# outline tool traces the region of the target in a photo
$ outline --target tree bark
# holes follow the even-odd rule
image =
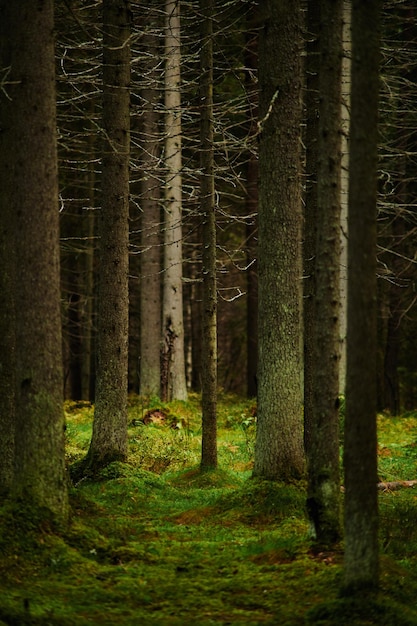
[[[14,473],[14,432],[15,410],[15,329],[14,287],[16,279],[14,229],[13,231],[14,210],[11,200],[14,193],[15,178],[11,175],[13,170],[8,156],[14,152],[13,113],[7,86],[0,96],[0,126],[3,130],[0,135],[0,291],[2,295],[0,313],[0,426],[2,435],[0,439],[0,495],[8,494],[12,485]],[[13,42],[7,31],[12,25],[9,14],[3,12],[6,2],[2,1],[0,5],[2,16],[0,27],[0,68],[10,67]]]
[[[128,0],[103,0],[103,133],[102,203],[99,227],[100,255],[100,273],[98,315],[98,349],[96,391],[96,399],[92,437],[86,463],[90,471],[95,471],[113,461],[126,459],[127,453],[127,399],[128,339],[128,279],[129,159],[130,137],[130,49],[129,45],[130,29],[130,9]]]
[[[149,55],[145,64],[146,72],[146,85],[141,92],[144,103],[141,132],[142,132],[142,158],[143,176],[141,186],[141,207],[142,211],[141,230],[140,288],[140,367],[139,390],[141,395],[160,396],[161,312],[161,275],[160,198],[158,166],[160,155],[159,115],[157,107],[159,99],[157,63],[159,65],[158,44],[158,37],[155,27],[156,17],[152,16],[149,31],[145,32],[143,44]]]
[[[216,277],[216,227],[214,173],[213,84],[213,0],[200,0],[201,21],[200,82],[200,132],[201,154],[201,212],[203,221],[202,282],[202,341],[201,364],[202,392],[202,445],[201,468],[205,470],[217,468],[217,300]]]
[[[303,287],[304,305],[303,309],[304,317],[304,442],[307,459],[310,453],[313,423],[314,385],[314,342],[316,321],[315,316],[315,269],[318,209],[317,202],[318,139],[319,133],[319,52],[320,2],[309,2],[307,9],[307,46],[306,69],[306,92],[305,96],[306,122],[305,140],[306,150],[306,177],[304,223],[304,239],[303,246],[304,274]]]
[[[23,0],[19,3],[1,2],[2,28],[2,68],[9,68],[1,94],[2,126],[1,139],[2,171],[9,182],[1,190],[2,206],[13,221],[14,231],[11,235],[16,261],[16,278],[14,282],[15,316],[15,455],[12,497],[27,504],[48,509],[56,521],[66,523],[68,515],[68,500],[64,450],[63,380],[61,342],[58,187],[56,139],[56,115],[53,1],[47,0],[39,3]]]
[[[310,442],[308,457],[308,493],[307,506],[314,536],[319,544],[332,544],[340,539],[340,487],[339,464],[339,370],[340,348],[339,326],[340,304],[339,280],[340,258],[340,184],[341,162],[341,102],[342,30],[343,0],[320,0],[319,58],[319,107],[317,185],[317,236],[315,250],[314,274],[315,293],[313,297],[314,317],[311,366],[312,394]]]
[[[275,480],[288,481],[302,477],[305,469],[304,462],[302,420],[302,290],[300,173],[301,169],[301,62],[300,51],[301,9],[299,1],[282,0],[278,1],[268,0],[261,7],[263,15],[259,46],[259,113],[260,149],[259,164],[260,175],[259,218],[259,351],[258,374],[258,420],[255,453],[254,476]]]
[[[165,198],[164,249],[162,348],[161,395],[166,400],[187,400],[187,392],[185,371],[182,273],[182,169],[181,102],[180,79],[181,69],[180,28],[180,9],[178,0],[166,0],[165,69],[165,160],[166,175]]]
[[[352,591],[377,587],[379,578],[377,477],[376,384],[376,210],[379,75],[379,0],[352,0],[352,71],[349,194],[348,289],[347,378],[344,457],[345,487],[345,549],[344,580],[345,590]]]
[[[344,395],[346,384],[346,346],[347,324],[347,247],[348,227],[348,195],[349,181],[348,177],[349,167],[349,138],[350,104],[351,39],[351,21],[350,17],[351,5],[351,0],[343,0],[343,45],[344,51],[342,63],[342,75],[341,130],[341,187],[340,191],[341,217],[340,221],[341,229],[340,272],[340,353],[339,376],[339,394]]]

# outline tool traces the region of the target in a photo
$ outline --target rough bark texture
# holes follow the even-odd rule
[[[88,455],[88,464],[92,471],[115,460],[124,460],[127,455],[127,375],[128,353],[128,241],[129,195],[129,145],[130,141],[129,120],[130,49],[129,45],[130,25],[129,1],[121,0],[103,0],[103,127],[104,133],[103,148],[102,203],[99,227],[100,244],[100,281],[99,285],[96,399],[92,439]]]
[[[378,586],[378,536],[377,469],[376,451],[377,445],[376,420],[376,226],[377,150],[378,133],[377,128],[379,81],[379,0],[354,0],[352,4],[352,76],[349,189],[348,294],[347,375],[344,460],[345,480],[345,588],[351,590]]]
[[[320,0],[319,58],[319,92],[320,96],[318,138],[317,201],[317,233],[314,268],[315,278],[315,293],[313,297],[314,321],[312,348],[312,405],[310,443],[308,458],[308,495],[307,506],[315,538],[319,543],[330,544],[340,539],[340,487],[339,464],[339,353],[340,349],[339,326],[340,301],[339,286],[340,248],[340,176],[341,154],[341,84],[342,42],[342,0]]]
[[[262,28],[260,32],[259,54],[260,118],[259,122],[260,140],[259,273],[259,346],[258,379],[258,421],[255,453],[254,476],[283,481],[301,477],[304,472],[302,421],[302,296],[300,162],[301,139],[300,135],[301,119],[300,2],[285,0],[278,1],[269,0],[262,4]]]
[[[0,314],[0,426],[2,435],[0,439],[0,495],[8,492],[12,486],[14,459],[14,421],[15,407],[14,403],[15,365],[14,359],[15,353],[14,328],[14,298],[13,294],[14,276],[14,252],[12,225],[12,217],[9,211],[11,205],[8,201],[10,190],[8,186],[8,180],[4,180],[2,174],[8,172],[1,162],[0,186],[1,190],[0,201],[0,290],[2,296]],[[10,150],[5,148],[7,137],[4,132],[0,142],[0,155],[10,155]],[[2,115],[0,125],[4,128]]]
[[[0,426],[2,435],[0,439],[0,495],[8,493],[12,484],[14,465],[14,379],[15,369],[14,356],[15,352],[14,327],[14,295],[13,290],[15,279],[14,252],[13,211],[11,199],[15,182],[11,174],[11,165],[9,157],[13,149],[13,125],[11,100],[7,97],[8,89],[6,85],[5,91],[0,93],[0,126],[3,130],[0,134],[0,287],[1,298],[0,319]],[[0,24],[0,67],[4,68],[10,66],[13,44],[12,39],[7,37],[7,32],[11,25],[4,12],[5,1],[1,1],[0,6],[3,18]]]
[[[216,278],[216,226],[214,182],[213,75],[213,0],[200,0],[200,6],[202,23],[201,27],[200,78],[200,130],[201,152],[201,212],[203,221],[202,282],[203,293],[202,314],[202,342],[201,365],[202,393],[202,446],[201,469],[213,469],[217,467],[217,301]]]
[[[59,269],[59,226],[57,173],[53,1],[47,0],[35,3],[29,0],[17,3],[1,2],[2,40],[6,39],[7,59],[2,58],[2,67],[10,67],[1,94],[2,122],[2,170],[9,183],[1,190],[2,210],[6,204],[14,226],[13,240],[18,280],[14,280],[15,312],[15,461],[11,496],[28,504],[47,508],[58,522],[65,522],[68,514],[67,488],[64,455],[64,430]]]
[[[157,86],[158,75],[156,65],[159,61],[158,48],[158,34],[150,30],[145,32],[143,44],[149,55],[146,67],[147,86],[141,91],[144,104],[142,123],[142,165],[144,174],[141,186],[141,208],[143,213],[141,223],[140,294],[140,368],[139,391],[142,395],[160,396],[160,360],[161,338],[161,281],[160,200],[158,162],[160,157],[159,140],[159,114],[157,108],[159,97]]]
[[[187,399],[187,393],[185,373],[183,307],[182,270],[182,159],[180,71],[181,65],[180,32],[180,10],[178,0],[166,0],[165,64],[165,161],[166,175],[165,198],[163,299],[161,392],[164,399],[174,399],[183,400]]]
[[[307,16],[307,32],[306,87],[305,101],[306,113],[306,130],[305,134],[306,154],[306,178],[303,251],[304,267],[303,293],[304,299],[303,311],[304,315],[304,442],[307,459],[311,448],[314,394],[313,372],[314,366],[315,308],[315,270],[317,227],[317,178],[318,156],[319,114],[319,46],[320,2],[309,2]]]
[[[341,141],[341,188],[340,192],[341,212],[341,217],[340,221],[341,229],[340,274],[340,299],[341,303],[340,316],[340,352],[339,375],[339,394],[345,394],[346,378],[346,345],[347,323],[347,247],[348,225],[348,194],[349,146],[350,98],[351,44],[351,22],[350,18],[351,0],[343,0],[343,47],[344,51],[342,65],[342,92],[341,115],[342,136]]]

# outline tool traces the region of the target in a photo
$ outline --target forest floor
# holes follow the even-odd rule
[[[72,524],[62,533],[53,532],[48,524],[28,519],[12,519],[5,504],[0,511],[0,625],[87,626],[95,623],[104,626],[272,625],[287,626],[310,624],[326,626],[378,624],[389,626],[417,625],[417,487],[379,491],[380,507],[381,579],[379,592],[363,598],[340,597],[343,560],[343,544],[330,551],[315,551],[308,537],[304,488],[258,481],[251,479],[255,422],[253,402],[221,395],[219,406],[219,470],[201,474],[198,468],[201,442],[199,397],[193,395],[188,402],[163,405],[155,400],[131,397],[129,411],[130,462],[112,464],[94,481],[84,480],[71,488]],[[413,480],[417,477],[417,413],[395,418],[379,416],[378,471],[382,482]],[[67,423],[67,452],[69,466],[82,458],[89,446],[93,409],[87,403],[66,403]]]

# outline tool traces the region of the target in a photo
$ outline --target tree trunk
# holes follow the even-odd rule
[[[200,0],[201,23],[200,80],[200,130],[201,152],[201,212],[203,221],[202,282],[202,341],[201,364],[202,388],[202,447],[201,468],[205,470],[217,468],[217,301],[216,278],[216,227],[214,173],[214,151],[213,104],[213,0]]]
[[[83,400],[93,400],[94,396],[93,371],[93,340],[94,326],[93,319],[95,311],[94,300],[94,269],[95,247],[95,211],[93,210],[95,199],[95,185],[96,177],[94,167],[94,158],[96,154],[96,136],[91,134],[88,143],[90,160],[86,177],[89,205],[86,221],[85,231],[88,243],[88,247],[85,254],[84,269],[85,274],[84,287],[84,303],[82,311],[82,326],[83,330],[82,345],[82,379],[81,383]]]
[[[267,0],[262,6],[263,17],[259,45],[260,118],[259,123],[260,139],[259,256],[259,345],[258,382],[258,422],[255,453],[254,476],[270,479],[287,481],[303,477],[304,471],[302,416],[302,294],[300,164],[301,138],[301,62],[300,51],[301,9],[299,1],[281,0]]]
[[[8,201],[11,191],[9,187],[11,180],[3,175],[9,172],[1,162],[0,173],[0,291],[2,295],[2,305],[0,311],[0,426],[2,435],[0,439],[0,496],[8,493],[11,487],[13,478],[14,459],[15,377],[14,299],[13,288],[15,282],[14,259],[14,241],[12,229],[12,216],[10,212],[11,205]],[[8,138],[2,133],[2,140],[0,144],[1,155],[8,157],[10,150],[6,143]],[[1,112],[5,112],[5,108],[1,108],[0,117],[1,128],[5,128]],[[1,63],[4,58],[1,49],[0,55]]]
[[[308,457],[308,492],[307,507],[315,538],[319,544],[331,544],[340,539],[340,487],[339,464],[339,377],[340,340],[339,333],[340,297],[339,288],[340,250],[340,180],[341,158],[341,81],[343,0],[320,0],[319,58],[319,92],[320,96],[318,135],[317,192],[317,236],[315,250],[314,274],[315,292],[313,298],[314,316],[311,371],[312,385],[312,401],[310,443]]]
[[[347,378],[344,461],[345,479],[345,587],[347,591],[376,587],[378,583],[378,521],[377,482],[376,381],[376,213],[379,71],[379,0],[352,0],[352,72],[349,195],[348,288]]]
[[[140,367],[139,390],[141,395],[160,396],[161,311],[161,280],[160,199],[158,167],[160,155],[159,140],[159,114],[157,108],[159,97],[157,64],[159,64],[158,45],[158,34],[152,30],[146,32],[143,39],[143,45],[149,56],[146,62],[146,84],[141,93],[144,102],[142,124],[142,158],[143,176],[141,186],[141,200],[142,218],[141,222],[140,295]]]
[[[0,496],[7,494],[12,486],[14,471],[14,432],[15,410],[15,329],[14,288],[16,279],[14,231],[13,229],[14,209],[12,202],[16,180],[11,174],[11,165],[9,157],[14,151],[14,136],[13,131],[15,122],[11,116],[13,113],[10,99],[3,90],[0,96],[0,126],[3,130],[0,134],[0,287],[1,298],[0,319],[0,426],[2,435],[0,439]],[[1,1],[0,6],[2,17],[0,28],[0,67],[4,68],[10,66],[13,40],[7,37],[7,29],[11,28],[10,15],[3,13],[7,1]]]
[[[201,270],[199,260],[200,253],[196,248],[201,246],[200,227],[197,231],[197,243],[191,253],[191,264],[188,265],[188,270],[190,274],[190,281],[188,288],[190,295],[190,299],[191,335],[190,339],[191,343],[191,356],[192,364],[191,387],[193,391],[201,392],[201,381],[202,377],[201,366],[202,308],[202,285],[199,279]]]
[[[303,288],[304,304],[303,310],[304,316],[304,442],[307,459],[310,454],[313,424],[314,388],[314,343],[316,322],[315,317],[315,267],[318,211],[317,200],[318,137],[319,133],[319,54],[320,2],[309,2],[307,13],[307,47],[306,70],[306,93],[305,97],[306,121],[305,141],[306,147],[306,176],[304,226],[304,243],[303,248],[304,270]]]
[[[10,67],[1,97],[2,121],[1,141],[2,167],[8,183],[1,191],[2,207],[7,206],[15,228],[11,238],[14,245],[17,279],[14,283],[15,309],[15,458],[12,496],[29,504],[48,509],[58,522],[67,522],[68,504],[64,451],[63,376],[62,367],[59,262],[59,228],[56,135],[56,115],[53,1],[49,0],[39,3],[23,0],[19,3],[1,2],[2,27],[2,67]]]
[[[400,338],[400,328],[402,312],[400,308],[402,304],[398,285],[390,285],[389,290],[389,316],[387,324],[387,329],[384,359],[384,410],[388,410],[393,417],[400,414],[400,394],[399,385],[398,366]]]
[[[342,88],[341,121],[342,130],[341,145],[341,187],[340,191],[341,217],[340,221],[341,229],[340,272],[340,351],[339,378],[339,394],[344,395],[346,384],[346,345],[347,323],[347,247],[348,225],[348,190],[349,184],[348,180],[349,164],[349,143],[348,139],[350,116],[350,82],[351,60],[351,21],[350,17],[351,5],[351,0],[343,0],[343,43],[344,51],[342,63]]]
[[[249,152],[246,170],[246,212],[247,216],[246,235],[247,285],[247,371],[246,392],[248,397],[256,397],[257,391],[258,345],[258,269],[257,265],[258,209],[258,156],[254,141],[257,133],[256,121],[258,117],[258,88],[256,79],[258,64],[258,34],[256,29],[258,17],[258,8],[254,6],[249,14],[245,56],[245,65],[247,69],[245,75],[245,83],[248,100],[248,129],[249,137],[254,143]]]
[[[166,400],[187,400],[184,346],[182,270],[182,171],[181,108],[180,73],[181,67],[180,32],[180,9],[178,0],[166,0],[166,23],[165,46],[166,63],[165,76],[165,161],[166,175],[165,198],[163,301],[161,395]]]
[[[130,49],[129,45],[130,27],[130,9],[128,0],[103,0],[103,127],[104,133],[102,187],[102,204],[99,227],[100,247],[100,274],[98,316],[98,352],[95,409],[92,438],[87,458],[88,469],[94,471],[113,461],[126,459],[127,453],[127,374],[128,352],[128,246],[129,190],[129,146],[130,142],[129,121]]]

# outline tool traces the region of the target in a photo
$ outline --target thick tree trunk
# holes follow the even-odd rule
[[[8,205],[7,215],[13,219],[14,231],[12,235],[18,280],[14,280],[15,312],[15,457],[12,496],[29,504],[47,508],[58,522],[66,522],[68,514],[68,504],[64,452],[63,377],[62,369],[59,262],[59,227],[56,134],[56,117],[53,1],[49,0],[39,3],[23,0],[19,3],[1,2],[2,67],[10,67],[1,97],[2,121],[1,142],[2,170],[9,183],[1,189],[2,209]]]
[[[259,348],[258,379],[258,421],[255,453],[254,476],[284,481],[300,478],[304,473],[304,463],[302,417],[302,309],[301,214],[300,180],[301,162],[301,62],[300,51],[301,9],[299,1],[281,0],[267,0],[261,7],[263,15],[259,46],[260,119],[259,124],[260,135],[259,260]]]
[[[93,471],[115,460],[124,460],[127,455],[127,385],[128,351],[128,247],[129,189],[130,107],[130,49],[129,45],[130,27],[130,9],[128,0],[103,0],[103,126],[104,132],[102,186],[102,203],[99,228],[100,254],[100,274],[98,316],[98,352],[95,409],[92,438],[87,458],[87,466]]]
[[[378,546],[377,460],[376,403],[376,210],[379,72],[379,0],[352,0],[352,77],[349,190],[348,293],[347,378],[344,457],[345,485],[345,588],[349,591],[377,586],[379,565]]]

